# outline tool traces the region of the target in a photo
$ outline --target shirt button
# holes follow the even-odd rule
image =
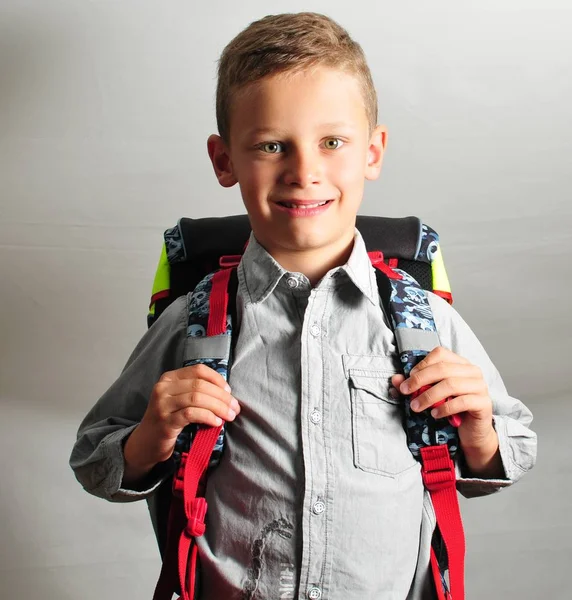
[[[322,593],[320,589],[316,587],[313,587],[309,589],[308,594],[308,598],[312,600],[318,600],[322,597]]]
[[[297,288],[299,283],[297,279],[293,277],[291,277],[287,279],[287,285],[292,289],[293,289]]]
[[[317,410],[312,411],[312,412],[310,416],[311,422],[315,424],[319,424],[321,422],[322,418],[321,413]]]
[[[324,512],[326,507],[325,506],[324,502],[320,501],[317,501],[313,506],[313,510],[314,514],[318,515],[323,513]]]
[[[312,336],[317,337],[320,335],[321,330],[319,326],[315,324],[310,327],[310,332]]]

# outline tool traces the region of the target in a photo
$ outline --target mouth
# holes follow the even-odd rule
[[[288,209],[303,210],[309,210],[318,208],[323,207],[333,202],[333,200],[313,201],[302,200],[298,201],[278,201],[277,203],[278,205]]]

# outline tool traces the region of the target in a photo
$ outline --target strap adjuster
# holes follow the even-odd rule
[[[199,497],[192,500],[189,507],[187,523],[185,527],[185,533],[190,537],[201,537],[205,532],[206,527],[204,522],[207,510],[207,503],[204,497]]]
[[[219,258],[219,266],[222,268],[230,268],[238,266],[242,258],[242,255],[224,255]]]
[[[403,279],[402,275],[397,272],[391,267],[387,265],[384,261],[384,254],[380,251],[369,251],[368,255],[373,266],[386,275],[390,279],[402,280]]]
[[[456,485],[456,474],[454,464],[450,457],[449,450],[447,445],[440,445],[421,448],[422,464],[422,475],[425,486],[430,492],[442,490]]]

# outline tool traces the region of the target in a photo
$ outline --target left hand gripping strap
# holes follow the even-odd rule
[[[456,488],[456,475],[452,457],[458,449],[458,431],[445,419],[434,420],[429,411],[417,413],[410,410],[410,397],[405,397],[406,432],[410,451],[422,464],[423,481],[430,493],[435,510],[438,529],[446,549],[447,560],[440,564],[433,550],[431,559],[436,587],[440,600],[464,600],[464,560],[465,548],[464,535]],[[407,378],[411,371],[432,349],[440,344],[431,308],[425,292],[410,275],[399,269],[392,270],[400,277],[389,277],[382,268],[376,274],[382,302],[395,335],[403,372]],[[449,593],[445,577],[448,563],[453,596]]]

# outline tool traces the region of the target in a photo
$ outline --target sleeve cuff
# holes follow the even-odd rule
[[[174,471],[174,462],[170,460],[157,464],[137,486],[129,487],[122,487],[124,472],[124,454],[123,450],[125,442],[137,425],[123,428],[108,435],[101,441],[101,449],[104,459],[97,468],[107,475],[101,482],[102,489],[97,494],[115,502],[126,502],[144,499],[153,494],[158,488]]]
[[[499,449],[505,477],[501,479],[485,479],[463,476],[463,461],[461,456],[455,462],[457,477],[457,490],[467,498],[491,494],[511,485],[517,481],[529,470],[534,466],[536,454],[536,434],[519,422],[509,417],[493,415],[494,426],[499,440]]]

